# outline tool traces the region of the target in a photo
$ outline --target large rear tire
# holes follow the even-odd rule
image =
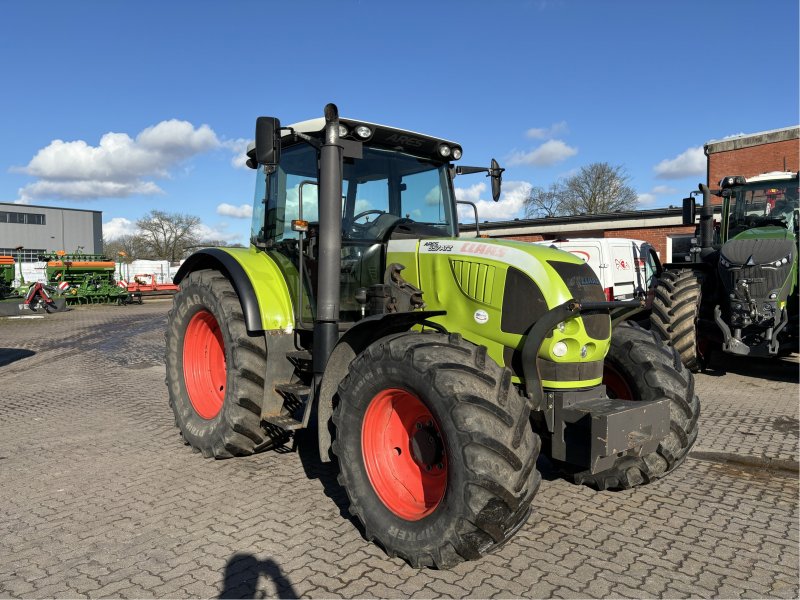
[[[684,365],[692,372],[700,372],[704,362],[697,331],[697,323],[702,296],[701,291],[701,282],[697,273],[690,269],[683,269],[675,271],[665,271],[657,283],[650,317],[651,329],[655,331],[678,352]]]
[[[511,383],[511,371],[501,368],[487,355],[486,348],[464,341],[460,335],[407,333],[376,341],[353,361],[348,375],[339,386],[338,403],[332,415],[337,435],[332,448],[339,461],[340,481],[350,498],[350,511],[362,522],[368,539],[376,541],[391,556],[399,556],[415,567],[434,566],[445,569],[465,560],[476,559],[505,543],[525,522],[541,479],[535,466],[541,443],[529,424],[530,406]]]
[[[595,474],[586,471],[573,473],[574,481],[602,489],[627,489],[646,484],[667,475],[683,462],[694,444],[698,434],[699,400],[694,391],[694,376],[681,362],[678,353],[652,332],[645,330],[633,322],[622,322],[613,328],[610,351],[605,359],[604,380],[609,397],[635,401],[657,400],[668,397],[670,404],[670,432],[655,451],[642,457],[621,457],[611,469]]]
[[[226,458],[236,455],[246,455],[270,446],[273,440],[261,425],[260,417],[267,357],[264,337],[248,335],[238,296],[226,277],[214,270],[201,270],[189,274],[182,282],[169,315],[166,336],[166,381],[175,421],[186,443],[206,457]]]

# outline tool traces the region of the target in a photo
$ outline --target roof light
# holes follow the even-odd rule
[[[360,125],[355,128],[355,132],[357,136],[363,139],[369,138],[373,134],[370,128],[364,125]]]
[[[441,144],[443,145],[440,145],[438,150],[440,155],[445,158],[449,158],[451,155],[451,148],[445,144]]]
[[[462,157],[462,151],[459,147],[454,147],[452,153],[453,159],[458,160]]]
[[[720,182],[720,187],[723,189],[739,185],[743,185],[747,183],[745,177],[741,176],[725,176]]]
[[[339,124],[339,137],[345,137],[348,135],[349,131],[347,127],[342,124]]]

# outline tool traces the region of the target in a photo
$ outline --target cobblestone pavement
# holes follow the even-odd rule
[[[0,320],[0,597],[408,597],[798,597],[798,479],[790,472],[747,469],[691,458],[669,478],[633,491],[600,493],[556,479],[544,480],[529,523],[498,553],[449,571],[415,570],[365,541],[347,513],[343,491],[336,485],[334,469],[317,462],[313,447],[302,440],[298,452],[272,452],[226,461],[204,460],[181,443],[167,404],[162,356],[166,301],[147,301],[143,306],[87,308],[38,320]],[[711,450],[797,458],[797,361],[770,366],[766,378],[757,378],[746,364],[726,365],[727,371],[697,377],[703,410],[699,445]]]

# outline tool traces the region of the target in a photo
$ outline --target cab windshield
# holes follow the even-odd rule
[[[456,236],[451,183],[446,165],[394,151],[364,146],[362,159],[344,159],[342,201],[343,238],[370,241],[382,241],[400,224],[412,225],[417,237]],[[252,240],[255,244],[295,239],[299,235],[291,229],[291,220],[301,218],[314,224],[318,219],[318,159],[316,149],[304,143],[284,148],[278,168],[270,174],[267,187],[263,166],[259,168],[253,219]]]
[[[799,204],[798,203],[798,185],[796,181],[782,183],[774,182],[749,185],[735,189],[730,201],[730,216],[729,229],[731,237],[753,227],[776,226],[792,230],[797,226]]]

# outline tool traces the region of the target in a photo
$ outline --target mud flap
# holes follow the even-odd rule
[[[598,473],[613,466],[620,456],[642,456],[656,450],[660,441],[668,435],[670,426],[669,402],[667,398],[651,401],[632,401],[606,398],[605,385],[589,390],[553,394],[553,413],[552,458]]]

